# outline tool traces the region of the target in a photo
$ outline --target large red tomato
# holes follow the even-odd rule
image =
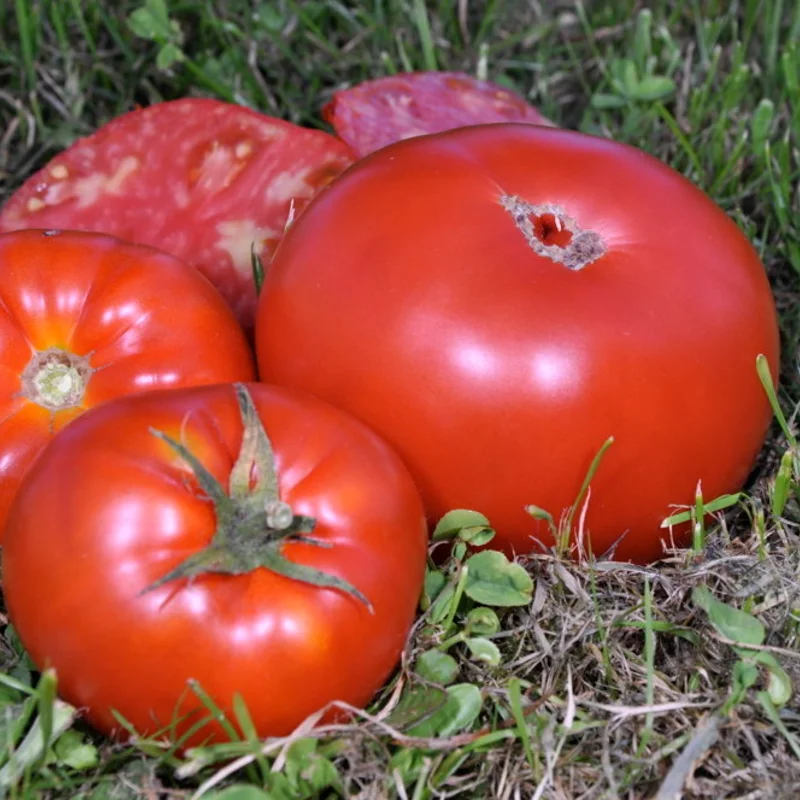
[[[168,388],[250,379],[254,373],[253,355],[233,314],[211,284],[194,269],[164,253],[99,234],[36,230],[0,235],[0,485],[0,540],[9,508],[22,477],[53,434],[86,409],[117,396],[155,388]]]
[[[62,697],[87,711],[89,722],[107,733],[119,727],[111,713],[114,708],[143,733],[153,733],[182,717],[170,736],[177,739],[204,716],[203,705],[189,682],[194,681],[232,718],[233,697],[241,694],[260,737],[287,734],[307,716],[336,699],[363,706],[395,667],[412,623],[424,576],[427,540],[422,502],[406,468],[389,446],[357,420],[317,400],[286,389],[250,383],[148,393],[115,400],[83,415],[54,439],[26,479],[10,518],[3,555],[4,589],[10,617],[36,665],[55,667]],[[182,744],[226,738],[218,722],[207,722]]]
[[[359,83],[350,88],[336,91],[332,99],[322,110],[322,115],[332,126],[337,134],[360,157],[397,141],[421,135],[441,132],[464,126],[502,122],[520,122],[543,125],[553,124],[519,95],[496,84],[456,72],[422,71],[392,75]]]
[[[527,503],[542,507],[558,520],[575,499],[594,457],[612,435],[591,488],[584,530],[598,556],[622,537],[615,556],[644,562],[661,555],[662,520],[679,504],[692,504],[698,480],[707,499],[739,487],[747,477],[770,421],[770,408],[756,373],[756,356],[765,353],[776,378],[780,351],[774,304],[762,264],[741,231],[707,196],[673,170],[637,149],[588,135],[535,126],[500,123],[400,142],[362,160],[311,205],[278,249],[260,299],[257,322],[257,355],[262,379],[310,390],[362,418],[396,447],[416,477],[432,517],[464,505],[485,512],[498,529],[498,543],[522,552],[553,541],[546,524],[525,512]]]

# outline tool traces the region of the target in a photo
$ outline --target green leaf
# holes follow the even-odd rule
[[[281,12],[270,3],[262,3],[258,5],[256,12],[253,15],[253,19],[259,23],[268,30],[274,32],[280,32],[286,23],[286,19]]]
[[[611,63],[611,71],[613,76],[612,83],[618,90],[626,94],[632,94],[639,82],[638,70],[633,60],[625,58],[626,59],[617,59]]]
[[[756,368],[757,374],[773,411],[773,413],[789,443],[795,450],[798,446],[798,441],[788,424],[777,397],[770,366],[765,354],[761,353],[756,356]]]
[[[768,717],[778,731],[783,735],[795,754],[796,758],[800,760],[800,742],[796,737],[786,726],[777,709],[772,701],[768,692],[762,691],[757,693],[757,697]]]
[[[750,658],[754,662],[764,666],[768,671],[769,675],[767,687],[767,691],[774,705],[779,708],[787,704],[792,697],[793,689],[791,678],[771,652],[767,651],[748,651],[743,648],[736,648],[738,654],[744,658]]]
[[[444,705],[426,720],[409,731],[411,735],[426,737],[446,737],[451,736],[468,728],[474,723],[480,713],[483,701],[481,693],[477,686],[467,683],[462,683],[447,687],[447,699]]]
[[[421,609],[424,611],[428,610],[433,602],[438,596],[446,584],[446,577],[442,571],[428,567],[425,574],[423,591],[420,603]]]
[[[490,636],[498,632],[500,628],[500,621],[496,613],[492,609],[485,607],[477,607],[470,610],[467,615],[464,627],[465,632],[469,635]]]
[[[534,774],[539,770],[539,752],[532,747],[530,728],[522,704],[522,695],[523,683],[518,677],[514,677],[509,681],[508,688],[509,707],[516,726],[526,759]]]
[[[629,89],[630,96],[638,100],[649,101],[664,99],[672,95],[676,89],[676,84],[671,78],[664,76],[660,76],[650,75],[643,78],[633,89]]]
[[[37,706],[39,714],[39,724],[41,728],[43,752],[46,752],[55,738],[53,730],[55,707],[57,695],[57,683],[56,674],[53,669],[47,669],[42,674],[36,688],[36,692],[38,701]]]
[[[757,158],[761,158],[765,155],[766,149],[765,145],[768,140],[774,117],[775,111],[775,106],[772,100],[763,97],[752,114],[751,120],[752,150]]]
[[[403,748],[397,750],[392,756],[389,763],[389,773],[393,775],[398,774],[402,779],[404,784],[407,785],[416,781],[422,769],[426,756],[424,752],[417,749]]]
[[[98,753],[97,748],[86,740],[83,734],[71,729],[66,731],[55,744],[53,749],[58,764],[69,767],[75,770],[86,770],[94,768],[98,763]]]
[[[435,624],[439,624],[447,617],[451,610],[451,605],[455,600],[455,587],[452,583],[448,583],[439,593],[432,605],[430,612],[430,620]]]
[[[431,686],[413,685],[405,689],[398,703],[385,720],[385,722],[393,727],[404,730],[425,720],[444,707],[448,701],[446,690]]]
[[[215,792],[204,795],[204,800],[275,800],[275,796],[270,792],[269,794],[252,785],[240,784],[235,784],[219,792]]]
[[[627,105],[626,99],[616,94],[602,93],[596,93],[591,97],[590,104],[593,108],[602,110],[605,109],[614,109],[623,107]]]
[[[251,269],[253,281],[255,287],[256,295],[260,295],[265,276],[265,270],[263,261],[255,248],[256,244],[254,241],[251,245]]]
[[[457,509],[448,512],[441,518],[435,527],[432,536],[433,541],[454,538],[464,528],[477,528],[481,529],[490,528],[489,519],[479,512],[465,509]]]
[[[452,656],[439,650],[434,649],[422,653],[417,659],[415,665],[415,670],[423,679],[446,686],[455,680],[459,672],[458,664]]]
[[[753,686],[759,678],[759,672],[756,666],[750,662],[740,660],[735,663],[732,674],[734,684],[742,689],[747,689]]]
[[[0,717],[0,752],[5,753],[14,750],[22,737],[30,720],[33,716],[36,709],[37,699],[35,695],[27,698],[21,703],[6,706],[3,713]]]
[[[792,697],[793,689],[791,679],[786,671],[778,665],[777,668],[770,668],[767,691],[773,703],[776,707],[782,707],[786,705]]]
[[[325,757],[318,752],[319,740],[309,737],[295,742],[289,747],[284,772],[294,793],[299,796],[305,797],[314,796],[319,792],[327,788],[341,788],[341,779],[334,765]]]
[[[165,44],[160,48],[156,58],[156,65],[159,70],[166,70],[174,64],[181,61],[185,60],[185,55],[179,46],[171,42]]]
[[[232,708],[233,714],[246,740],[253,741],[258,741],[259,737],[251,716],[243,697],[239,692],[234,692],[232,699]]]
[[[464,591],[466,595],[476,602],[486,605],[503,607],[524,605],[530,602],[533,591],[533,581],[524,568],[518,564],[511,563],[502,552],[489,550],[478,553],[470,557],[465,564],[468,574]]]
[[[156,40],[158,33],[159,27],[157,22],[150,11],[145,7],[140,7],[132,12],[129,16],[127,22],[129,28],[134,35],[141,38],[149,40]]]
[[[470,651],[473,660],[479,661],[490,666],[495,666],[499,665],[502,659],[501,654],[498,648],[490,639],[479,637],[465,639],[465,644]]]
[[[703,609],[707,614],[711,623],[721,635],[738,643],[747,644],[761,645],[766,637],[766,631],[762,623],[752,615],[717,600],[706,586],[697,586],[693,592],[693,599],[696,605]]]
[[[636,61],[640,68],[644,69],[648,59],[652,52],[652,21],[653,15],[650,9],[645,8],[641,10],[637,16],[635,33],[633,44],[633,49],[636,56]]]
[[[459,533],[459,538],[464,542],[468,543],[474,547],[481,547],[489,543],[495,536],[495,531],[491,527],[481,526],[463,527]]]
[[[794,459],[794,454],[792,449],[788,449],[783,453],[777,474],[774,481],[771,504],[771,509],[773,514],[778,517],[782,515],[791,494],[793,485]]]
[[[523,509],[533,518],[539,520],[546,521],[551,524],[555,524],[552,514],[546,510],[538,506],[530,504]]]
[[[5,789],[13,785],[31,768],[45,757],[47,752],[44,746],[44,740],[41,718],[37,718],[31,726],[18,748],[14,751],[0,771],[0,790]],[[53,706],[48,742],[58,737],[71,726],[77,715],[75,708],[60,700],[56,699]]]
[[[706,503],[701,504],[705,513],[714,513],[725,509],[738,503],[742,496],[742,493],[722,495]],[[663,520],[661,524],[661,529],[691,521],[693,516],[692,511],[686,511],[677,513]]]
[[[164,0],[146,0],[145,4],[131,13],[128,18],[128,26],[133,33],[141,38],[157,42],[166,42],[179,36],[179,29],[176,23],[170,19]]]

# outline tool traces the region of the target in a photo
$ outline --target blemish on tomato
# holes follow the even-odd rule
[[[247,157],[251,154],[253,150],[252,143],[248,141],[244,141],[239,143],[235,146],[234,153],[237,159],[243,159]]]
[[[571,270],[580,270],[597,260],[606,252],[606,246],[600,235],[594,231],[584,229],[561,208],[553,204],[531,204],[513,195],[503,195],[500,199],[501,206],[507,211],[532,250],[539,255],[565,266]]]
[[[57,180],[63,180],[69,177],[69,170],[65,165],[61,164],[56,164],[49,169],[49,173],[51,177]]]

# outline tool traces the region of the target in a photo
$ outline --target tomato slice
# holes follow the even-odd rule
[[[256,295],[252,279],[251,248],[267,262],[283,233],[292,204],[298,213],[313,195],[346,168],[354,160],[348,147],[327,133],[303,128],[235,105],[211,99],[189,98],[157,104],[124,114],[56,156],[15,193],[0,214],[0,232],[31,227],[73,229],[102,232],[160,248],[193,264],[213,282],[247,329],[252,324]]]
[[[474,78],[464,73],[428,71],[402,74],[372,80],[335,93],[331,102],[323,108],[322,115],[334,128],[337,134],[361,157],[399,140],[471,125],[507,122],[518,122],[553,126],[551,122],[517,94],[493,83]]]

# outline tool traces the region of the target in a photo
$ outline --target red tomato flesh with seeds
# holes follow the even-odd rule
[[[230,304],[245,329],[252,325],[256,295],[253,281],[251,248],[267,263],[284,230],[292,204],[299,213],[310,198],[353,162],[350,148],[329,134],[297,126],[236,105],[206,98],[187,98],[160,103],[124,114],[56,156],[15,193],[0,213],[0,231],[46,227],[104,232],[132,241],[152,245],[189,262],[207,276]]]
[[[756,357],[764,353],[777,381],[779,342],[774,303],[764,269],[744,234],[705,194],[670,168],[637,149],[592,136],[537,126],[505,124],[473,127],[394,144],[362,160],[311,205],[278,248],[259,301],[256,342],[261,379],[308,390],[360,417],[393,444],[413,471],[433,520],[452,508],[468,507],[485,513],[498,531],[497,543],[518,553],[554,543],[547,522],[531,518],[525,506],[538,505],[559,520],[576,499],[593,459],[609,437],[614,437],[592,482],[583,531],[584,545],[600,556],[621,539],[613,553],[619,559],[645,562],[659,557],[671,533],[659,526],[680,505],[693,504],[698,481],[707,500],[742,487],[763,441],[772,413],[756,371]]]
[[[51,443],[26,480],[9,522],[3,554],[4,591],[10,618],[37,666],[56,668],[62,698],[87,711],[88,720],[101,731],[122,736],[113,708],[144,734],[153,734],[181,717],[167,738],[177,741],[208,714],[189,683],[194,680],[232,720],[233,695],[240,693],[260,737],[288,734],[308,716],[335,699],[359,706],[366,704],[396,666],[413,620],[425,572],[427,540],[422,502],[406,467],[386,444],[358,420],[315,399],[287,389],[249,383],[250,396],[273,447],[280,497],[294,512],[317,520],[309,543],[285,540],[281,553],[291,564],[314,568],[348,582],[367,602],[339,589],[312,585],[258,566],[241,574],[200,574],[151,587],[179,564],[208,546],[222,518],[185,460],[151,431],[158,430],[186,447],[230,496],[235,493],[234,468],[243,445],[243,421],[233,385],[144,393],[110,402],[78,418]],[[183,746],[228,738],[218,722],[208,721],[182,741]],[[234,536],[255,518],[237,513]],[[264,476],[247,468],[248,485]],[[264,527],[250,530],[255,539]]]
[[[339,136],[360,157],[400,140],[473,125],[506,122],[522,122],[540,125],[554,124],[517,94],[492,82],[477,79],[465,73],[453,72],[424,71],[389,76],[367,81],[334,93],[333,98],[323,109],[322,114]]]
[[[0,409],[0,542],[9,507],[25,474],[52,436],[83,411],[118,396],[159,388],[173,388],[253,378],[253,357],[244,334],[229,308],[210,283],[190,266],[153,248],[131,244],[109,236],[91,233],[29,230],[0,235]]]

